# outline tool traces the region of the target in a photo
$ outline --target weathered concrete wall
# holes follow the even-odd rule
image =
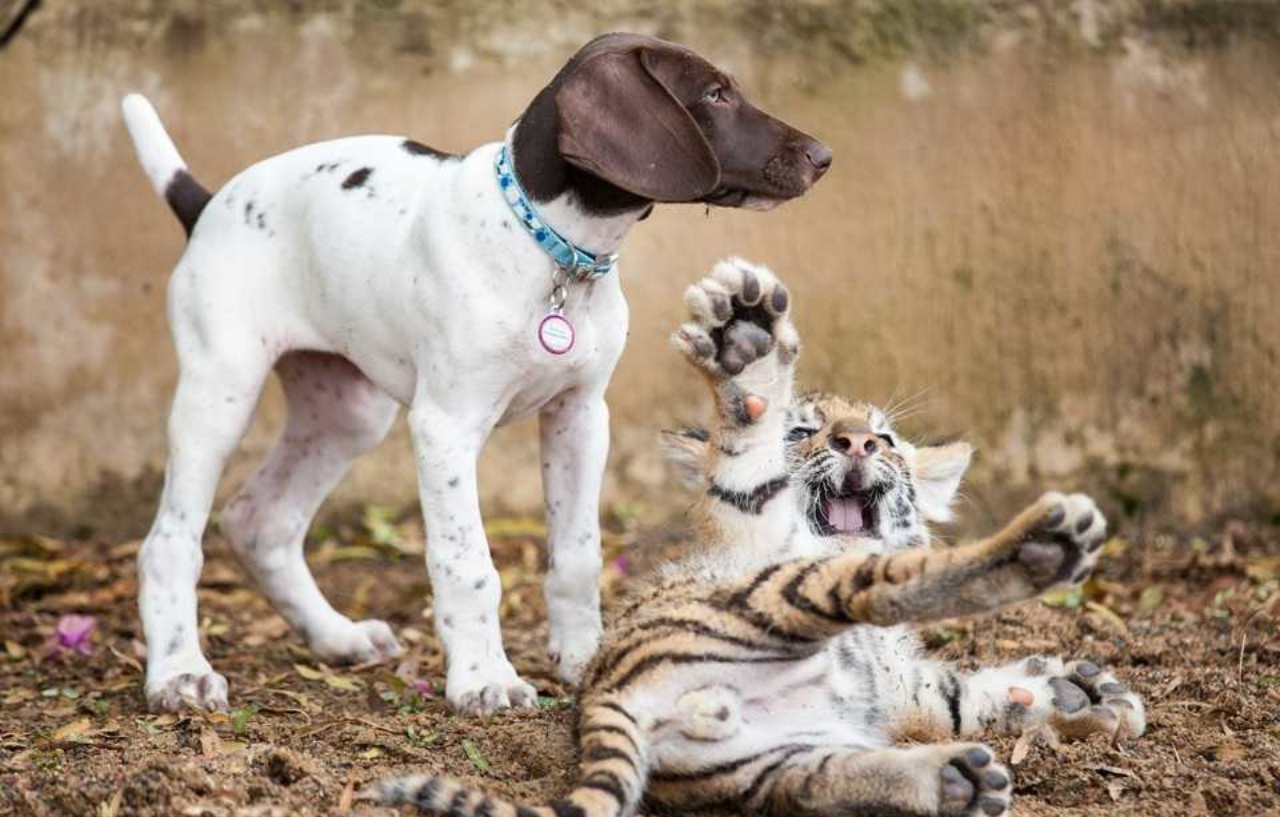
[[[1194,1],[1061,3],[741,3],[551,4],[493,15],[498,3],[314,2],[289,4],[110,1],[75,3],[47,0],[0,54],[0,515],[7,528],[142,530],[149,519],[162,463],[164,418],[175,371],[163,316],[165,275],[183,246],[180,230],[138,170],[117,112],[118,97],[134,88],[151,96],[198,177],[216,184],[253,160],[302,143],[354,132],[401,132],[454,151],[495,139],[575,45],[604,30],[638,29],[687,42],[735,73],[758,102],[825,139],[837,154],[834,170],[808,198],[767,215],[668,207],[640,226],[626,247],[623,275],[633,308],[632,340],[612,389],[615,446],[607,500],[673,508],[652,441],[660,424],[698,415],[698,387],[666,345],[683,286],[720,256],[735,253],[770,263],[795,286],[808,383],[877,400],[914,396],[921,409],[905,426],[924,432],[965,432],[981,449],[968,491],[971,519],[981,524],[1043,485],[1090,486],[1118,513],[1157,515],[1159,525],[1193,524],[1222,513],[1268,513],[1280,505],[1280,313],[1280,59],[1277,4]],[[495,512],[535,510],[540,499],[532,428],[503,430],[491,443],[481,470],[486,503]],[[345,481],[338,501],[411,502],[414,494],[409,445],[401,428]],[[279,425],[282,404],[274,386],[225,483],[237,483],[269,445]]]

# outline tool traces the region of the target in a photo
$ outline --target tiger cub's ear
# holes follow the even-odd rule
[[[928,521],[945,522],[951,519],[951,503],[955,496],[962,478],[969,465],[974,448],[966,442],[953,442],[943,445],[923,446],[916,449],[913,468],[917,483],[917,500],[920,512]]]
[[[697,489],[705,486],[709,440],[709,432],[703,427],[687,427],[677,430],[665,430],[661,432],[663,453],[673,472],[686,486]]]

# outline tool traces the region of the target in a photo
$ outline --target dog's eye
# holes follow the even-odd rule
[[[890,434],[886,433],[882,433],[877,435],[890,449],[896,448],[894,437]]]
[[[785,438],[787,442],[797,442],[802,441],[811,437],[816,433],[816,429],[799,426],[788,429]]]
[[[716,86],[704,93],[704,101],[715,103],[722,103],[726,101],[726,90],[724,86]]]

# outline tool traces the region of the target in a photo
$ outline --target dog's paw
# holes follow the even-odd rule
[[[691,319],[672,335],[673,344],[693,363],[718,380],[728,380],[740,374],[750,365],[776,351],[779,362],[785,365],[794,361],[799,349],[798,335],[789,319],[790,296],[786,288],[768,269],[737,259],[729,259],[716,265],[710,274],[688,288],[684,297]]]
[[[577,686],[588,664],[595,653],[599,643],[599,631],[587,631],[587,632],[557,635],[553,631],[548,646],[549,657],[557,664],[557,674],[564,682]]]
[[[210,669],[199,672],[184,672],[146,683],[145,691],[148,707],[152,712],[178,712],[183,710],[198,709],[209,711],[225,711],[228,707],[228,688],[226,678]]]
[[[1142,699],[1112,674],[1090,661],[1081,660],[1067,663],[1065,675],[1050,679],[1049,683],[1053,691],[1054,712],[1050,719],[1051,723],[1064,738],[1079,739],[1098,733],[1138,737],[1145,732],[1145,709]]]
[[[1083,494],[1064,495],[1052,491],[1045,494],[1030,508],[1018,517],[1026,529],[1013,532],[1015,537],[1016,559],[1031,584],[1039,591],[1063,584],[1078,584],[1088,578],[1097,560],[1106,532],[1106,521],[1091,498]]]
[[[467,659],[463,658],[456,662],[451,659],[446,686],[446,697],[455,711],[476,716],[488,716],[508,708],[526,708],[536,706],[537,692],[533,687],[519,678],[509,664],[505,667],[491,667],[488,672],[479,664],[466,665],[459,671],[453,670],[456,665]]]
[[[369,619],[356,622],[347,621],[345,626],[331,628],[319,633],[312,633],[309,646],[313,654],[320,660],[337,663],[360,664],[377,662],[399,656],[403,651],[390,626],[380,620]]]
[[[1011,798],[1011,780],[1008,770],[995,760],[993,753],[985,746],[974,744],[957,744],[938,748],[947,753],[939,769],[937,781],[939,788],[938,807],[935,813],[939,817],[998,817],[1009,812]]]

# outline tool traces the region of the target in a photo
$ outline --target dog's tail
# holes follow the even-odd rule
[[[165,130],[154,108],[146,98],[135,92],[124,97],[121,104],[125,122],[134,143],[138,158],[153,187],[168,203],[189,236],[201,214],[211,198],[211,193],[191,176],[174,143]]]
[[[452,817],[629,817],[635,813],[642,799],[648,778],[648,735],[624,708],[614,703],[600,703],[585,707],[580,724],[582,755],[579,779],[573,790],[562,799],[545,806],[529,806],[510,802],[470,788],[450,778],[434,776],[418,776],[382,781],[361,798],[397,804],[413,804],[426,813]]]

